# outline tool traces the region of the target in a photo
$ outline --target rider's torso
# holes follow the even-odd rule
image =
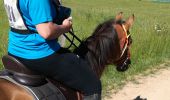
[[[7,12],[10,25],[10,27],[23,30],[27,29],[36,31],[35,25],[46,22],[51,21],[55,18],[56,14],[56,10],[54,6],[51,4],[50,0],[40,0],[42,1],[36,0],[4,0],[4,4]],[[50,55],[59,49],[60,47],[56,40],[46,40],[38,34],[37,33],[29,34],[19,34],[15,32],[10,31],[9,34],[9,39],[8,52],[19,57],[29,59],[36,59],[48,56],[49,55]]]

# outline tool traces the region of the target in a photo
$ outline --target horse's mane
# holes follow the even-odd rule
[[[90,37],[89,37],[80,44],[79,48],[75,49],[75,52],[81,57],[87,60],[89,63],[94,72],[100,77],[106,65],[110,64],[112,62],[117,58],[117,54],[119,53],[120,49],[118,36],[113,26],[114,22],[114,19],[110,19],[98,25]]]

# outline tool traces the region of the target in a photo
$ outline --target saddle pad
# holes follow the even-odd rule
[[[66,100],[66,99],[59,89],[56,87],[50,82],[48,82],[48,83],[37,87],[25,86],[18,83],[10,77],[8,76],[0,76],[0,78],[6,79],[7,80],[15,84],[24,88],[25,89],[34,96],[35,100]]]

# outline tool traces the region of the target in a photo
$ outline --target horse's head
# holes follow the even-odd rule
[[[131,64],[130,55],[130,45],[132,44],[132,40],[131,35],[129,31],[129,30],[132,25],[134,21],[134,15],[130,16],[126,21],[123,21],[123,19],[122,12],[121,12],[116,16],[115,21],[115,23],[113,25],[115,29],[119,39],[120,51],[120,53],[118,53],[118,58],[112,62],[117,66],[117,70],[120,71],[125,71],[129,68],[129,64]]]
[[[81,44],[78,49],[74,50],[79,53],[77,53],[77,54],[86,59],[87,59],[92,68],[96,73],[97,75],[101,76],[102,73],[105,66],[108,65],[113,64],[117,66],[117,70],[119,71],[123,71],[127,70],[130,63],[130,45],[132,42],[132,40],[129,31],[130,27],[131,27],[134,20],[134,14],[125,21],[122,20],[122,13],[119,13],[116,17],[115,19],[111,19],[106,21],[103,23],[99,24],[95,30],[94,30],[93,34],[89,37],[82,43]]]

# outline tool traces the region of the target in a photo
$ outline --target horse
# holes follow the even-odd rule
[[[131,62],[130,59],[130,49],[132,41],[132,39],[129,30],[131,27],[134,21],[134,15],[131,15],[128,19],[124,21],[123,18],[123,13],[121,12],[115,16],[115,18],[110,19],[98,25],[92,34],[92,35],[83,40],[78,47],[73,50],[73,52],[83,59],[89,62],[91,68],[96,75],[100,78],[104,70],[107,66],[108,65],[114,65],[118,71],[124,72],[128,69]],[[65,86],[59,82],[52,80],[51,79],[44,76],[38,74],[26,68],[21,62],[16,59],[11,57],[9,55],[3,56],[2,61],[4,65],[5,69],[0,73],[0,100],[39,100],[42,98],[38,98],[37,94],[31,90],[29,89],[32,88],[40,93],[43,92],[43,95],[45,99],[52,100],[82,100],[82,96],[81,91],[78,91],[66,86]],[[53,99],[48,98],[48,96],[57,93]],[[45,87],[45,89],[39,88],[40,87],[47,86],[47,83],[49,87]],[[49,91],[54,91],[53,93],[49,94],[51,92]]]

